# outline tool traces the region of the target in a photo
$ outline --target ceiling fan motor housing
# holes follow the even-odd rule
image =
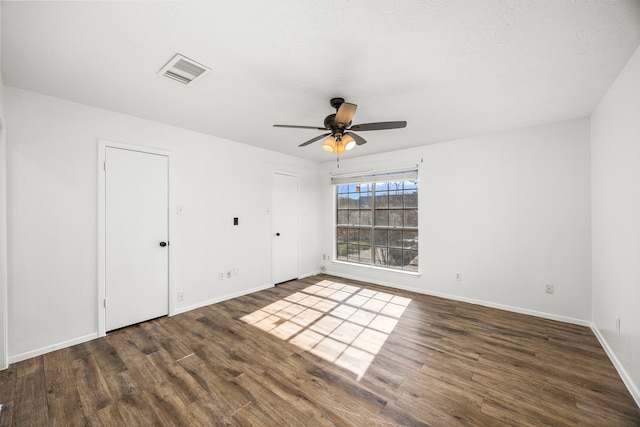
[[[330,130],[334,128],[336,114],[329,114],[324,120],[324,124],[325,128]]]

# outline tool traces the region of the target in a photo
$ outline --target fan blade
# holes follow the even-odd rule
[[[343,128],[349,125],[352,120],[358,105],[344,102],[340,106],[336,114],[335,121],[336,124],[342,124]]]
[[[356,145],[362,145],[368,142],[365,139],[358,135],[352,132],[347,132],[343,135],[347,135],[351,136],[356,142]]]
[[[326,130],[326,128],[322,127],[309,126],[291,125],[284,125],[274,124],[273,127],[288,128],[294,128],[307,129],[322,130]]]
[[[298,147],[303,147],[317,141],[330,135],[331,135],[331,133],[327,133],[316,137],[305,142],[299,145]]]
[[[359,131],[384,130],[389,129],[403,128],[406,127],[407,123],[406,121],[394,121],[390,122],[381,122],[361,124],[351,126],[348,130]]]

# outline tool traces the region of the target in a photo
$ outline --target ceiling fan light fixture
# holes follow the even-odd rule
[[[337,145],[336,147],[336,142],[333,136],[329,136],[325,141],[323,144],[322,148],[326,151],[331,153],[335,151],[336,151]]]
[[[349,135],[344,135],[341,141],[343,145],[345,150],[350,150],[355,147],[356,143],[356,141]]]

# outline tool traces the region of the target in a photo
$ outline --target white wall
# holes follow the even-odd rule
[[[6,86],[5,95],[7,128],[9,309],[9,355],[12,362],[66,345],[95,337],[97,333],[97,151],[99,138],[172,151],[173,251],[173,278],[176,291],[185,291],[185,301],[176,303],[177,312],[271,284],[271,220],[267,212],[271,202],[271,176],[273,169],[300,175],[302,232],[301,275],[312,274],[319,270],[319,189],[318,167],[315,163],[202,134],[33,93]],[[240,273],[231,279],[218,280],[218,272],[234,268]],[[183,206],[184,216],[175,215],[175,206]],[[240,225],[234,228],[232,218],[240,217]]]
[[[640,47],[631,58],[591,117],[592,147],[592,213],[593,255],[592,259],[593,277],[593,321],[602,341],[640,406],[640,179]],[[617,319],[620,319],[620,331],[617,333]]]
[[[6,249],[7,237],[6,220],[7,216],[6,209],[6,146],[5,129],[4,106],[4,86],[0,70],[0,370],[8,367],[7,323],[7,258]],[[0,69],[1,71],[2,56],[0,51]]]
[[[469,138],[407,150],[340,161],[340,173],[372,169],[389,169],[419,164],[420,277],[410,276],[332,262],[326,263],[327,271],[340,276],[355,278],[478,303],[588,325],[591,310],[590,231],[590,185],[589,120],[583,119],[510,132]],[[323,164],[324,201],[323,230],[323,253],[333,254],[332,197],[329,187],[329,173],[336,170],[335,160]],[[553,284],[556,292],[551,295],[545,293],[545,284]],[[462,272],[462,281],[455,281],[455,272]]]

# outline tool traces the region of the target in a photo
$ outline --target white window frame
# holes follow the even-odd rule
[[[418,238],[419,234],[419,198],[418,171],[416,167],[399,170],[371,172],[332,176],[331,181],[333,193],[333,249],[335,262],[373,269],[381,269],[393,272],[406,274],[419,275],[420,271]],[[338,188],[343,185],[369,185],[362,191],[366,194],[371,191],[371,219],[369,224],[351,223],[351,217],[346,225],[338,219],[341,209]],[[402,205],[396,209],[389,207],[376,210],[375,205],[376,184],[391,182],[403,182],[403,186],[400,191],[404,198],[405,191],[404,186],[405,181],[415,181],[415,191],[417,202],[415,207]],[[365,261],[349,259],[350,244],[351,236],[345,240],[339,238],[339,228],[346,229],[346,234],[353,230],[370,230],[368,241],[370,248],[369,259]],[[389,212],[393,210],[401,210],[403,218],[402,225],[398,226],[376,224],[376,212],[382,213],[385,209]],[[402,234],[402,246],[392,246],[387,237],[385,245],[376,245],[376,230],[394,231],[397,238],[398,232]],[[415,208],[416,227],[404,227],[405,215]],[[386,254],[387,260],[386,265],[380,265],[377,260],[380,254]],[[338,246],[346,244],[347,250],[346,258]],[[415,262],[418,264],[416,268],[408,267]],[[392,265],[392,259],[398,259],[396,265]],[[405,233],[413,239],[404,239]],[[376,247],[382,249],[379,254]],[[391,249],[396,256],[391,256]],[[414,257],[406,258],[414,253]],[[359,251],[358,258],[363,254]],[[368,240],[365,236],[365,246]],[[358,243],[362,242],[359,236]]]

